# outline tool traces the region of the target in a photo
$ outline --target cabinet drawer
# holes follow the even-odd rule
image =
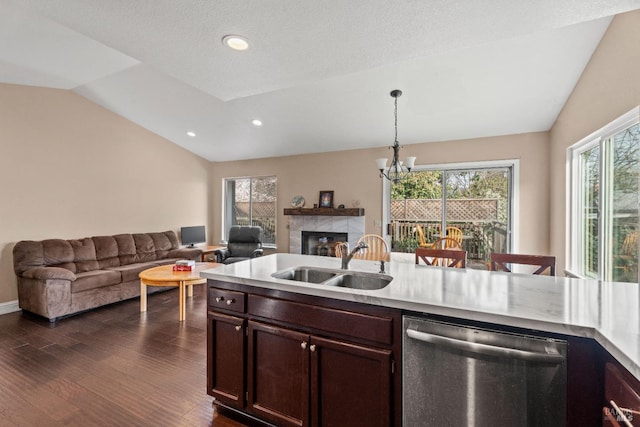
[[[619,408],[609,408],[612,413],[618,422],[624,416],[634,421],[633,425],[635,425],[635,419],[640,417],[640,385],[636,379],[619,367],[612,363],[606,363],[605,368],[605,398],[608,403],[614,402]],[[623,426],[629,424],[619,423]]]
[[[314,329],[341,334],[387,345],[393,344],[393,319],[384,317],[294,302],[250,294],[248,298],[248,314]]]
[[[244,313],[246,304],[246,297],[244,293],[214,288],[210,287],[208,290],[208,305],[210,309],[220,309]]]

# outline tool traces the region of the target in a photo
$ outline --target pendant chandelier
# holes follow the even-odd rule
[[[390,96],[394,98],[394,117],[395,137],[394,144],[388,148],[393,149],[393,157],[390,166],[387,168],[387,158],[380,158],[376,160],[377,165],[380,172],[380,177],[385,178],[394,183],[397,183],[405,179],[409,176],[410,172],[414,165],[416,157],[407,157],[405,161],[403,162],[399,160],[399,154],[400,148],[397,135],[397,105],[398,97],[402,96],[402,91],[397,89],[390,92]]]

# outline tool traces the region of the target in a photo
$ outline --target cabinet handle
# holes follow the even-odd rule
[[[310,351],[313,352],[315,352],[316,348],[316,345],[314,344],[313,343],[310,347]]]
[[[609,402],[614,409],[615,414],[617,419],[617,421],[622,421],[622,423],[626,426],[633,427],[633,426],[627,416],[627,411],[622,410],[612,399],[610,402]]]
[[[229,298],[226,302],[227,305],[230,305],[234,303],[234,299],[232,297],[230,300]]]
[[[239,325],[235,326],[235,330],[238,331],[242,330],[241,329],[241,327],[242,326]]]
[[[304,349],[306,349],[307,345],[307,342],[304,342],[304,340],[301,344],[301,348]]]
[[[216,302],[220,302],[224,301],[224,297],[218,296],[220,297],[217,297],[215,298]]]
[[[553,348],[545,348],[545,352],[536,352],[503,347],[487,344],[477,343],[419,331],[410,327],[405,330],[408,337],[421,341],[431,343],[480,354],[499,356],[506,356],[529,361],[559,364],[565,362],[565,357]]]

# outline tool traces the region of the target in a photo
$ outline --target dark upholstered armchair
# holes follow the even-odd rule
[[[252,258],[258,257],[263,255],[262,242],[263,229],[258,226],[233,226],[230,228],[227,248],[221,249],[214,252],[215,253],[217,262],[228,264]]]

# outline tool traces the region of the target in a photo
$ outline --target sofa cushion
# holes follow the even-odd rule
[[[177,238],[176,241],[176,246],[173,245],[174,242],[171,241],[170,236],[175,237],[175,233],[171,232],[164,232],[162,233],[149,233],[149,235],[153,241],[154,246],[156,254],[156,259],[160,259],[165,258],[170,251],[177,248]]]
[[[110,267],[105,270],[120,272],[122,277],[122,282],[134,281],[139,280],[138,274],[144,270],[155,267],[160,265],[156,262],[151,262],[147,263],[139,263],[131,264],[123,266],[115,267]]]
[[[90,238],[83,238],[85,239],[70,240],[68,241],[74,252],[74,261],[76,268],[76,272],[79,273],[98,269],[98,263],[96,259],[96,252],[93,240]]]
[[[179,248],[180,244],[177,237],[176,233],[173,231],[169,230],[162,233],[165,234],[170,241],[171,243],[171,248],[174,249]]]
[[[112,236],[95,236],[91,239],[93,240],[96,252],[96,259],[98,262],[98,269],[104,269],[107,267],[114,267],[120,265],[118,246],[116,239]]]
[[[132,235],[135,243],[136,249],[136,253],[135,262],[147,262],[156,260],[157,256],[155,250],[154,242],[152,238],[149,234],[142,234],[138,233]]]
[[[13,249],[13,256],[14,270],[17,275],[20,276],[26,271],[35,268],[44,266],[44,255],[42,241],[18,241]]]
[[[136,246],[132,234],[120,234],[113,236],[117,243],[118,249],[119,264],[122,265],[131,264],[136,262],[135,258],[136,254]]]
[[[44,260],[43,258],[44,265],[56,267],[65,268],[75,273],[76,271],[76,267],[74,263],[74,251],[69,241],[60,239],[48,239],[42,241]]]
[[[98,270],[94,270],[76,274],[76,280],[71,283],[71,292],[74,293],[116,284],[121,283],[121,273],[118,271]]]

